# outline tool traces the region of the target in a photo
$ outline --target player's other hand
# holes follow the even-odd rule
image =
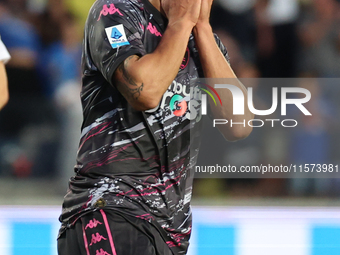
[[[161,0],[161,6],[165,14],[169,21],[169,24],[173,24],[178,22],[182,22],[185,24],[189,24],[193,26],[191,27],[195,26],[198,21],[200,15],[201,7],[201,2],[204,0]]]
[[[197,24],[197,25],[204,24],[209,24],[210,15],[211,11],[211,7],[213,2],[213,0],[201,0],[201,5],[199,18]]]

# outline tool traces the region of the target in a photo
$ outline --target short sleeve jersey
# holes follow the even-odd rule
[[[153,52],[161,40],[167,25],[167,19],[147,0],[97,0],[90,10],[85,29],[82,66],[83,72],[83,82],[81,96],[83,111],[83,125],[75,169],[76,175],[71,178],[68,192],[65,197],[61,219],[62,225],[61,232],[77,220],[81,215],[105,206],[119,213],[139,218],[148,221],[158,229],[165,241],[175,254],[182,254],[186,252],[191,231],[191,215],[190,204],[193,176],[192,170],[197,157],[199,141],[198,133],[192,130],[199,130],[201,125],[201,116],[200,112],[201,94],[199,89],[192,85],[192,81],[202,76],[198,53],[192,35],[188,42],[188,46],[177,76],[170,85],[155,109],[143,112],[134,110],[117,89],[113,77],[115,70],[125,59],[132,55],[142,56]],[[228,58],[226,49],[216,36],[216,41],[225,57]]]
[[[0,61],[6,63],[11,59],[9,58],[11,58],[9,53],[7,49],[1,40],[0,38]]]

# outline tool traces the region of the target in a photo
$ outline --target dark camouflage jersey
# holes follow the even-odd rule
[[[168,22],[148,0],[99,0],[91,8],[86,25],[82,59],[83,81],[81,96],[83,111],[83,120],[81,136],[75,169],[76,175],[71,178],[68,192],[65,197],[61,219],[62,225],[60,233],[73,224],[81,215],[103,207],[115,210],[119,213],[146,220],[158,229],[165,241],[175,254],[186,254],[191,230],[191,215],[190,202],[192,191],[193,171],[198,151],[199,143],[201,91],[192,81],[202,76],[198,53],[191,35],[185,55],[177,76],[163,96],[157,108],[144,112],[134,110],[116,88],[112,78],[115,70],[126,58],[132,55],[141,56],[153,52],[161,40]],[[216,36],[216,42],[227,59],[227,51]]]

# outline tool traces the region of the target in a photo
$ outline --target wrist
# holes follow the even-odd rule
[[[196,24],[192,22],[187,20],[169,20],[168,26],[166,27],[169,27],[180,30],[187,30],[192,31],[192,30],[195,25]]]
[[[209,22],[207,21],[198,21],[193,29],[194,34],[197,35],[201,33],[205,34],[210,33],[212,33],[212,28]]]

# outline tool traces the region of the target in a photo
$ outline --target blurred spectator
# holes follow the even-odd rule
[[[296,70],[296,61],[298,45],[297,34],[296,30],[299,12],[298,0],[257,0],[255,7],[255,16],[257,36],[257,63],[262,77],[294,77],[297,75]]]
[[[312,0],[311,4],[305,6],[303,13],[299,31],[302,46],[299,60],[300,67],[300,71],[306,72],[307,71],[313,72],[320,77],[339,77],[340,73],[340,21],[339,2],[332,0]]]
[[[256,1],[257,0],[215,0],[212,7],[211,20],[211,24],[214,29],[223,30],[236,40],[241,53],[245,60],[252,62],[255,60],[255,31],[254,22],[253,7]],[[229,52],[232,53],[231,49]],[[228,43],[227,46],[229,48]]]
[[[59,118],[60,130],[61,137],[59,140],[59,148],[55,156],[58,159],[56,167],[60,181],[60,191],[63,192],[66,190],[67,179],[72,175],[75,162],[77,147],[79,141],[80,129],[82,118],[82,113],[80,99],[81,57],[81,39],[78,32],[78,26],[75,17],[67,11],[56,26],[59,29],[60,39],[49,44],[44,51],[40,60],[40,72],[45,75],[47,87],[46,88],[47,95],[52,99]],[[54,17],[52,15],[50,20]]]
[[[1,38],[11,54],[11,61],[9,61],[7,70],[9,81],[11,85],[9,89],[12,96],[12,101],[19,97],[23,98],[23,100],[32,100],[28,97],[40,95],[42,89],[35,71],[37,61],[40,47],[39,42],[39,38],[33,26],[24,19],[20,18],[12,13],[8,5],[9,1],[0,0],[0,30]],[[1,129],[6,127],[6,131],[12,132],[16,132],[21,125],[18,125],[14,122],[11,123],[11,118],[1,124]],[[20,15],[23,16],[23,8],[20,8]]]
[[[295,118],[299,123],[298,127],[291,131],[292,133],[290,149],[290,162],[297,165],[312,164],[329,164],[330,160],[330,142],[331,138],[328,131],[333,123],[332,120],[334,106],[329,101],[324,99],[320,85],[317,79],[304,78],[300,82],[299,87],[305,88],[309,90],[313,96],[313,99],[304,105],[312,114],[312,116],[306,116],[298,113]],[[305,179],[304,173],[295,175],[300,178],[295,178],[291,180],[290,193],[296,195],[306,195],[310,194],[319,195],[330,195],[331,188],[331,183],[330,179],[317,178],[313,179]],[[315,177],[322,177],[317,172]]]
[[[0,157],[1,171],[5,174],[26,177],[30,175],[41,176],[47,175],[54,171],[53,166],[54,137],[56,134],[55,122],[56,124],[55,112],[50,102],[45,97],[43,93],[43,85],[37,73],[36,67],[39,56],[39,52],[41,48],[40,39],[36,30],[32,24],[28,21],[29,15],[26,8],[26,1],[20,0],[0,0],[0,34],[10,53],[12,58],[7,67],[8,80],[10,85],[9,90],[11,98],[8,104],[0,113]]]
[[[47,34],[45,38],[46,45],[45,49],[41,55],[40,62],[40,73],[45,76],[47,86],[45,91],[48,95],[53,97],[60,86],[69,81],[76,81],[80,84],[81,46],[81,41],[77,28],[76,21],[73,15],[69,13],[65,13],[59,22],[59,24],[54,25],[56,28],[55,33],[61,36],[55,40],[49,42],[50,39]],[[53,24],[47,19],[47,23]]]

